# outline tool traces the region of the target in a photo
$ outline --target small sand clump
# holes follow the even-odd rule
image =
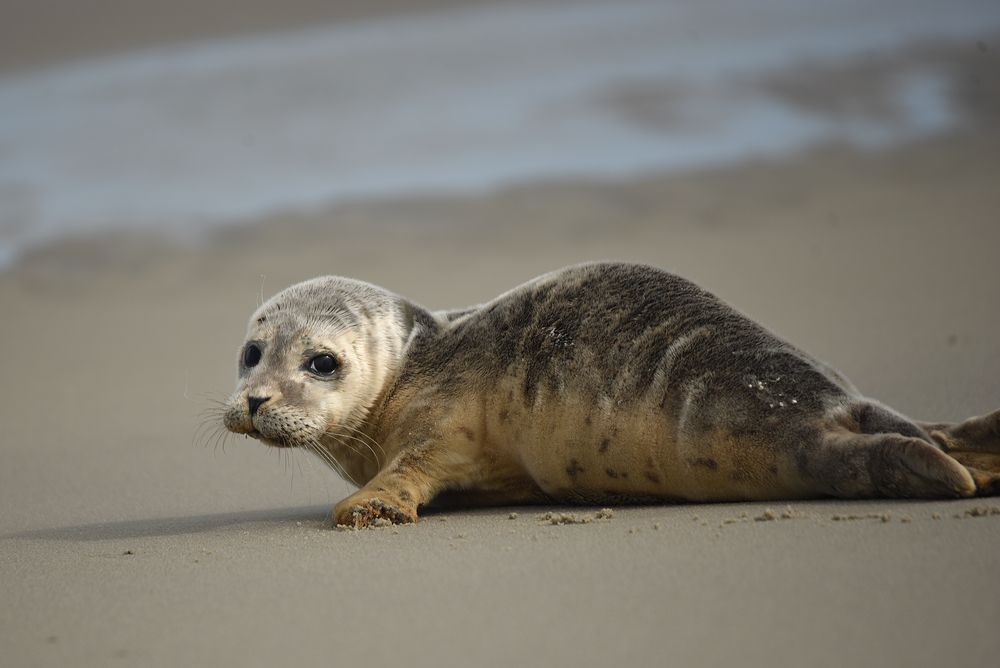
[[[548,512],[540,516],[539,520],[543,523],[554,525],[583,524],[587,524],[597,520],[611,520],[614,516],[614,511],[608,507],[595,512],[594,516],[580,515],[575,515],[570,513]]]
[[[543,523],[547,523],[553,525],[584,524],[592,522],[594,518],[587,516],[577,516],[569,513],[547,512],[539,518]]]
[[[371,520],[371,521],[367,526],[361,527],[352,525],[338,524],[334,526],[334,529],[339,532],[355,532],[395,527],[401,525],[394,525],[392,521],[387,518],[378,517]]]
[[[1000,507],[990,506],[977,506],[964,511],[964,517],[968,518],[977,517],[984,517],[994,515],[1000,515]]]
[[[789,505],[780,513],[780,518],[784,520],[804,518],[805,514],[801,512],[795,510]]]
[[[520,515],[516,512],[511,512],[508,516],[509,521],[510,520],[516,520],[519,516]]]

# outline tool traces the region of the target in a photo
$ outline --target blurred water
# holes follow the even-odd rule
[[[889,82],[895,111],[891,114],[826,113],[791,103],[761,83],[776,72],[899,49],[922,39],[968,40],[1000,27],[1000,2],[976,0],[785,0],[674,2],[617,1],[613,3],[538,3],[480,7],[157,49],[0,78],[0,265],[30,246],[63,236],[119,227],[182,232],[285,210],[321,207],[339,199],[421,192],[467,192],[549,177],[620,176],[651,169],[685,168],[786,153],[833,139],[876,147],[944,131],[961,120],[950,101],[948,71],[910,68]]]

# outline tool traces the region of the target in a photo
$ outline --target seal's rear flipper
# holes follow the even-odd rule
[[[821,445],[817,452],[803,459],[804,471],[820,485],[825,493],[844,498],[957,498],[970,497],[976,494],[977,486],[972,473],[963,465],[923,439],[892,433],[865,434],[838,428],[829,431],[821,437]]]
[[[945,423],[917,423],[921,428],[925,429],[936,442],[948,453],[961,451],[991,453],[1000,454],[1000,410],[984,416],[972,418],[962,422],[953,424]]]

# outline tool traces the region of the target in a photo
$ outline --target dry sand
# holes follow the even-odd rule
[[[597,508],[511,508],[430,513],[418,525],[359,532],[330,530],[325,514],[350,487],[303,453],[280,453],[248,440],[196,443],[200,411],[229,391],[246,318],[263,294],[316,274],[340,273],[377,282],[434,308],[479,302],[543,271],[583,260],[610,258],[654,263],[693,278],[780,333],[847,372],[863,390],[919,418],[956,419],[1000,407],[1000,262],[1000,191],[997,187],[1000,143],[996,114],[960,134],[874,155],[833,147],[797,159],[616,183],[547,183],[476,197],[346,204],[322,215],[287,217],[217,234],[208,247],[180,247],[138,237],[90,239],[48,247],[1,275],[0,488],[0,665],[95,665],[707,665],[776,666],[993,665],[1000,651],[1000,529],[999,500],[919,503],[818,501],[785,505],[737,504],[616,508],[611,518],[594,519]]]

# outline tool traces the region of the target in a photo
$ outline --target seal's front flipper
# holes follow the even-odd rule
[[[1000,454],[1000,409],[984,416],[972,418],[956,424],[942,423],[917,423],[948,453],[960,451],[994,453]]]
[[[418,508],[433,499],[445,486],[438,475],[441,467],[437,466],[434,447],[409,447],[395,457],[391,462],[362,488],[338,503],[333,511],[332,518],[335,525],[356,528],[364,528],[389,524],[401,524],[417,522]]]

